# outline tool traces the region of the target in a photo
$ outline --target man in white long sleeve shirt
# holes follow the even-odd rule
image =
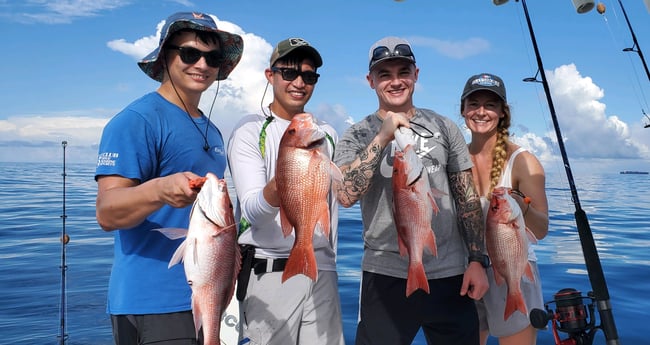
[[[344,344],[336,271],[337,205],[335,201],[330,202],[331,228],[328,237],[316,230],[313,241],[319,276],[315,282],[303,274],[295,275],[283,283],[282,275],[286,261],[295,240],[295,232],[285,238],[281,229],[279,211],[280,202],[274,178],[280,140],[294,115],[302,113],[312,94],[319,76],[315,71],[323,64],[319,52],[301,38],[289,38],[278,43],[271,56],[269,68],[265,69],[265,75],[273,90],[273,100],[261,113],[244,117],[235,127],[228,144],[228,161],[237,196],[236,216],[241,220],[239,242],[243,249],[244,259],[239,281],[241,339],[249,339],[251,344]],[[319,120],[319,124],[328,134],[328,149],[331,157],[338,136],[331,126]]]

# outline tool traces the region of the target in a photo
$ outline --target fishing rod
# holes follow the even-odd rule
[[[645,70],[647,77],[650,82],[650,72],[647,65],[645,60],[641,49],[637,41],[637,39],[622,3],[621,0],[617,0],[620,6],[623,14],[625,18],[630,31],[633,42],[633,46],[628,48],[623,49],[624,52],[636,52],[639,56],[641,60]]]
[[[65,156],[66,151],[67,141],[62,141],[63,155],[63,170],[62,175],[63,183],[62,216],[61,214],[62,224],[62,234],[60,239],[62,244],[61,249],[61,289],[60,312],[60,328],[58,337],[60,345],[64,345],[68,336],[66,333],[66,272],[67,268],[66,261],[66,246],[69,242],[69,236],[66,232],[66,221],[67,217],[66,212],[66,155]]]
[[[591,229],[585,212],[582,208],[579,199],[568,157],[565,148],[563,138],[556,114],[544,68],[525,0],[521,0],[537,62],[538,68],[537,72],[541,77],[541,82],[543,86],[553,123],[571,192],[573,202],[575,206],[575,218],[586,266],[593,291],[593,299],[597,305],[601,323],[599,327],[592,327],[592,331],[598,328],[602,328],[608,345],[616,345],[620,344],[613,316],[608,289]],[[582,332],[575,332],[570,335],[579,339],[568,339],[573,342],[559,342],[563,344],[590,344],[593,339],[593,332],[586,333]],[[581,7],[576,6],[579,14],[591,10],[594,6],[593,2],[583,1]],[[568,291],[568,307],[581,301],[576,301],[575,291]],[[548,312],[548,319],[557,319],[566,316]],[[502,5],[509,0],[493,0],[494,5]],[[533,78],[527,78],[523,81],[532,82],[540,82],[535,75]],[[531,314],[531,324],[535,316]],[[572,308],[571,311],[582,310]],[[566,295],[557,293],[562,297]],[[555,341],[559,341],[558,336]]]

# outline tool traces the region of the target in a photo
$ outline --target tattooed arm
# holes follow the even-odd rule
[[[485,253],[485,242],[483,218],[481,204],[473,182],[471,170],[469,169],[463,171],[449,174],[450,186],[456,205],[458,218],[462,235],[470,255],[481,255]]]
[[[461,233],[470,255],[483,255],[486,251],[482,210],[479,197],[473,184],[471,169],[449,174],[450,186],[456,205],[459,224]],[[478,262],[471,262],[466,269],[461,290],[461,296],[466,294],[471,298],[477,300],[483,297],[489,286],[485,270]]]
[[[374,173],[380,162],[382,152],[387,145],[394,139],[394,133],[397,128],[401,126],[409,127],[409,121],[405,118],[403,113],[399,113],[387,112],[384,117],[382,125],[379,131],[366,148],[362,150],[350,164],[339,166],[343,176],[342,184],[337,189],[337,199],[340,204],[345,207],[350,207],[360,199],[368,190]]]

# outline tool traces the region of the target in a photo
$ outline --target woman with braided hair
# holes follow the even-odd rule
[[[506,97],[506,91],[502,78],[488,73],[471,76],[466,83],[461,98],[461,113],[471,134],[471,140],[468,147],[474,165],[472,169],[473,179],[484,209],[484,216],[487,215],[490,194],[495,187],[505,187],[513,189],[512,195],[522,210],[526,227],[536,239],[543,239],[548,233],[548,207],[545,189],[545,175],[543,167],[535,156],[521,147],[509,141],[509,129],[511,122],[511,113]],[[524,344],[536,344],[536,329],[531,326],[527,315],[514,313],[504,321],[503,314],[507,291],[506,284],[496,285],[493,270],[488,268],[489,289],[484,298],[476,302],[480,321],[481,344],[486,344],[489,335],[499,338],[499,345]],[[528,256],[535,278],[532,282],[525,278],[521,280],[521,288],[528,310],[535,308],[543,309],[542,290],[534,251],[529,244]]]

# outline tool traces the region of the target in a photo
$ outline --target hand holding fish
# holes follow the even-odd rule
[[[397,129],[402,126],[407,128],[411,127],[410,126],[409,120],[406,118],[405,113],[399,113],[387,111],[383,118],[383,123],[378,134],[376,136],[379,140],[383,147],[385,146],[391,141],[395,138],[394,134]]]
[[[181,208],[192,204],[196,198],[198,191],[194,190],[190,184],[191,181],[201,177],[191,172],[182,172],[162,177],[157,179],[157,190],[159,194],[158,197],[161,201],[173,207]]]

